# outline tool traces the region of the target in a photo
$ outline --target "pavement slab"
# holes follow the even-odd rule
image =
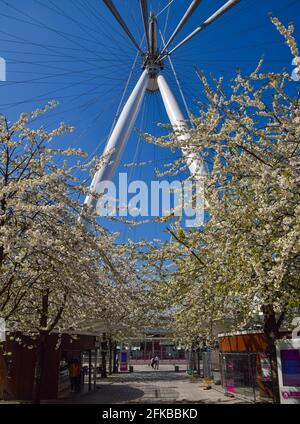
[[[225,396],[220,385],[217,390],[213,388],[209,390],[204,390],[205,386],[200,379],[191,377],[183,370],[179,372],[174,372],[174,366],[165,364],[160,366],[160,370],[154,370],[147,365],[140,365],[134,366],[134,373],[118,374],[111,376],[104,380],[99,380],[96,387],[96,391],[74,396],[68,399],[59,400],[51,403],[102,404],[174,404],[178,403],[211,404],[227,404],[252,403],[246,400],[235,398],[230,398]]]

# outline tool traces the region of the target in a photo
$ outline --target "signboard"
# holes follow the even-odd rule
[[[277,356],[278,372],[280,395],[280,402],[283,404],[300,404],[300,339],[293,339],[289,340],[279,341],[276,344]]]
[[[226,368],[227,372],[226,373],[229,378],[227,378],[226,385],[226,394],[232,396],[235,392],[235,384],[233,376],[234,366],[233,362],[231,360],[227,360],[226,364]],[[226,360],[225,356],[224,359]]]
[[[120,371],[123,372],[127,372],[128,370],[128,352],[126,351],[122,351],[120,354]]]
[[[58,398],[65,398],[69,396],[71,391],[70,378],[69,373],[68,364],[66,360],[62,359],[59,364],[58,388],[58,395],[57,393]]]
[[[270,360],[267,354],[263,353],[260,354],[261,373],[262,377],[261,380],[265,382],[270,381],[272,381],[272,370]]]
[[[227,382],[226,386],[226,390],[228,394],[234,394],[235,390],[234,385],[234,379],[229,379]]]

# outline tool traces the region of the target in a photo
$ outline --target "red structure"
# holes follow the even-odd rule
[[[273,398],[272,380],[273,376],[271,363],[268,354],[268,342],[266,337],[263,332],[255,331],[242,332],[223,334],[219,334],[219,346],[221,365],[221,370],[223,385],[228,392],[233,394],[239,390],[240,392],[253,390],[254,394],[254,399],[257,395],[260,399]],[[283,332],[282,336],[288,334]]]
[[[83,353],[89,353],[89,358],[96,345],[96,337],[88,335],[78,335],[75,339],[67,334],[63,334],[58,349],[58,334],[53,334],[48,337],[45,356],[45,368],[42,383],[42,399],[54,399],[68,395],[70,392],[70,385],[67,362],[76,358],[81,365]],[[4,349],[0,353],[0,396],[6,400],[32,400],[35,365],[36,361],[36,348],[28,349],[26,346],[34,345],[34,341],[29,338],[23,336],[19,336],[20,342],[7,340],[4,344]]]

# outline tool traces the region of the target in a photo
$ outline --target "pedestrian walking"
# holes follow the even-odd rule
[[[155,369],[157,369],[158,371],[159,367],[159,357],[156,355],[154,359],[154,365]]]

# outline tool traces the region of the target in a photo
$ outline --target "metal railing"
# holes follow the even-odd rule
[[[273,402],[272,387],[272,373],[268,371],[265,356],[259,353],[220,353],[220,364],[222,385],[227,396],[241,396],[254,402]]]

